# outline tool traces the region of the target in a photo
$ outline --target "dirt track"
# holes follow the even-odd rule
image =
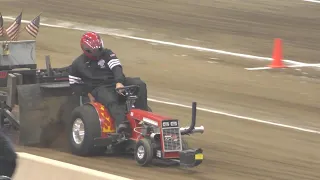
[[[55,18],[71,21],[85,22],[110,28],[117,28],[124,32],[139,36],[222,49],[235,52],[265,56],[271,56],[272,38],[279,37],[284,39],[286,59],[319,63],[320,35],[320,5],[291,0],[260,2],[246,0],[239,3],[219,0],[210,5],[211,1],[205,0],[198,2],[177,0],[165,1],[109,1],[105,4],[103,0],[89,1],[78,1],[73,5],[71,0],[59,1],[46,1],[22,0],[24,1],[1,2],[1,10],[4,15],[16,16],[19,12],[18,8],[24,8],[25,18],[30,19],[42,10],[49,21]],[[118,55],[125,67],[126,75],[141,76],[148,84],[150,97],[162,98],[187,104],[194,100],[199,101],[199,106],[212,108],[247,116],[311,129],[320,130],[319,116],[320,100],[318,93],[320,88],[319,81],[301,76],[301,72],[294,69],[283,71],[261,71],[251,72],[242,68],[268,64],[244,59],[165,46],[107,36],[103,36],[106,45],[113,49]],[[202,166],[191,172],[187,172],[176,169],[155,167],[143,169],[136,166],[133,160],[115,157],[86,159],[72,156],[66,153],[49,150],[27,148],[25,151],[133,178],[140,179],[161,179],[165,178],[176,179],[287,179],[320,179],[320,155],[318,151],[320,147],[319,135],[217,115],[211,113],[199,112],[199,124],[204,124],[206,133],[189,138],[193,146],[204,147],[206,160]],[[41,66],[44,55],[50,54],[56,66],[68,65],[80,51],[78,47],[79,38],[82,32],[41,27],[41,32],[38,38],[37,50],[38,60]],[[186,125],[190,118],[190,110],[171,106],[152,103],[154,111],[180,118]],[[309,76],[319,77],[318,70],[302,69]],[[82,9],[90,3],[90,9]],[[65,151],[57,146],[54,148]]]

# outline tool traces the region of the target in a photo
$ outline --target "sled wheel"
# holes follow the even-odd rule
[[[99,155],[104,153],[107,148],[105,147],[94,147],[94,139],[101,136],[101,131],[99,119],[98,115],[95,109],[91,105],[87,104],[75,108],[72,113],[72,119],[67,130],[68,130],[68,138],[71,150],[72,153],[76,155],[82,156]]]
[[[153,149],[151,145],[151,141],[149,139],[143,138],[145,139],[142,139],[137,142],[134,154],[135,154],[135,159],[137,163],[141,166],[146,166],[150,165],[153,159]]]

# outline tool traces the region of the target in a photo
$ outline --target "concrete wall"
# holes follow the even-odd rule
[[[125,178],[118,176],[98,171],[78,166],[58,161],[25,153],[18,153],[19,157],[18,166],[17,170],[13,179],[16,180],[91,180],[89,179],[96,180],[130,180],[132,179]]]

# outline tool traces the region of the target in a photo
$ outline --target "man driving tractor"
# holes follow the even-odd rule
[[[125,112],[125,106],[120,104],[120,97],[116,90],[117,88],[121,88],[125,85],[139,85],[138,99],[136,101],[135,106],[140,109],[144,110],[148,110],[147,99],[147,93],[146,84],[138,78],[133,78],[125,77],[121,63],[115,53],[111,50],[104,47],[103,41],[100,36],[100,35],[94,32],[87,32],[81,36],[80,45],[83,52],[80,56],[75,59],[70,67],[70,75],[71,79],[70,84],[74,89],[74,93],[81,94],[86,93],[91,100],[95,100],[103,104],[109,111],[116,123],[118,134],[127,128],[128,128]],[[77,84],[76,80],[81,80],[85,85],[81,85]]]

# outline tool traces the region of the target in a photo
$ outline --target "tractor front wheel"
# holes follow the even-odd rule
[[[136,162],[141,166],[147,166],[151,164],[153,159],[153,149],[151,143],[152,142],[148,139],[144,138],[145,139],[142,139],[137,142],[134,154]]]

